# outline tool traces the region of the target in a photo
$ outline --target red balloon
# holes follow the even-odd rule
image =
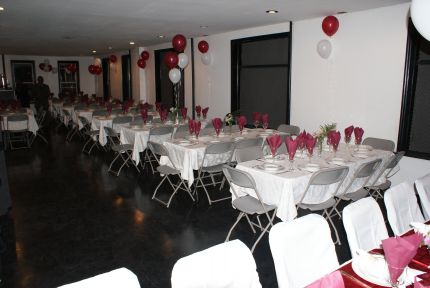
[[[326,35],[330,36],[330,37],[336,33],[339,27],[339,23],[338,19],[334,16],[329,16],[325,17],[322,23],[322,29]]]
[[[43,69],[44,71],[45,65],[44,63],[40,63],[39,66],[39,67],[42,71]]]
[[[142,58],[138,60],[137,63],[138,67],[142,68],[143,70],[146,66],[146,61]]]
[[[172,45],[174,49],[178,52],[183,52],[186,46],[186,40],[185,36],[181,35],[182,34],[178,34],[174,36],[172,40]]]
[[[97,75],[100,75],[102,72],[102,67],[100,66],[95,66],[94,70],[95,69],[94,73]]]
[[[109,58],[110,62],[115,63],[117,62],[117,58],[116,55],[110,55]]]
[[[149,59],[150,55],[148,51],[143,51],[141,54],[141,58],[146,61],[147,60]]]
[[[178,63],[179,59],[178,60],[178,55],[174,52],[172,51],[170,51],[166,53],[164,59],[165,63],[169,69],[175,68]]]
[[[198,50],[202,53],[206,53],[209,49],[209,44],[205,41],[203,40],[199,42],[198,45]]]
[[[52,66],[51,64],[48,64],[48,72],[51,72],[53,67]]]
[[[74,73],[77,71],[77,68],[75,64],[68,64],[66,67],[66,68],[69,72]]]
[[[96,67],[95,69],[96,66],[92,64],[90,66],[89,64],[88,70],[91,74],[95,74],[95,71]]]

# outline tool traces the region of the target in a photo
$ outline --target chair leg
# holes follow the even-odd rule
[[[251,222],[248,215],[246,213],[245,216],[254,234],[256,233],[253,223]]]
[[[238,215],[237,219],[233,225],[230,229],[229,231],[226,239],[225,242],[229,241],[229,239],[231,235],[232,232],[241,219],[245,214],[244,212],[240,212],[239,217]]]
[[[338,244],[341,245],[340,236],[339,238],[338,232],[332,220],[332,218],[330,214],[325,210],[324,211],[323,216],[325,212],[326,216],[325,218],[329,221],[331,225],[334,230],[336,238],[336,240],[334,244]]]

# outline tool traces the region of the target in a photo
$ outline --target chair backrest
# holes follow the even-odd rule
[[[285,133],[289,135],[298,135],[300,132],[300,128],[297,126],[284,124],[280,124],[277,129],[279,131]]]
[[[63,113],[66,117],[70,117],[70,114],[68,110],[64,109],[63,108]]]
[[[152,123],[161,123],[161,119],[159,118],[153,118],[152,121]]]
[[[250,146],[245,148],[239,149],[235,149],[234,154],[235,160],[239,163],[258,159],[263,157],[263,151],[261,147],[259,146]]]
[[[163,144],[158,143],[151,141],[149,141],[148,144],[148,146],[152,152],[154,154],[158,156],[169,156],[169,152],[168,151]]]
[[[396,157],[387,165],[388,172],[387,170],[386,177],[388,178],[392,177],[395,173],[395,172],[393,173],[394,170],[397,166],[404,155],[405,153],[405,151],[400,151],[396,153],[395,154]]]
[[[112,109],[111,114],[114,115],[118,115],[124,112],[123,111],[121,108],[115,108],[117,109]]]
[[[250,138],[242,139],[236,142],[235,143],[235,149],[241,149],[256,146],[261,147],[263,142],[263,138],[259,137],[257,138]]]
[[[165,135],[170,134],[170,136],[173,132],[173,127],[171,126],[161,126],[159,127],[151,127],[150,130],[149,137],[157,135]]]
[[[201,136],[205,136],[210,135],[210,136],[215,134],[215,131],[213,127],[205,127],[205,128],[201,130],[199,135]]]
[[[17,115],[11,115],[7,117],[7,130],[12,131],[16,131],[16,132],[28,130],[29,128],[29,118],[27,114],[19,114]],[[19,126],[14,126],[13,123],[17,123],[15,122],[23,122],[24,124],[24,126],[23,127],[20,123]],[[12,124],[12,128],[8,125]]]
[[[387,217],[394,234],[400,235],[409,230],[411,222],[418,222],[423,223],[424,219],[419,208],[417,201],[413,184],[407,182],[403,182],[387,190],[384,195],[384,200],[387,212]]]
[[[395,145],[395,144],[393,141],[385,139],[379,138],[368,137],[363,140],[363,144],[365,145],[369,145],[373,147],[375,149],[391,151],[394,151]]]
[[[75,110],[81,110],[86,108],[88,106],[84,103],[78,103],[80,104],[76,104],[74,107]]]
[[[376,159],[369,162],[363,163],[358,167],[349,181],[348,185],[346,185],[344,189],[338,194],[342,194],[353,193],[362,188],[363,187],[367,186],[373,175],[377,173],[378,169],[382,162],[382,159]],[[353,190],[354,191],[349,191],[352,186]],[[359,182],[359,186],[355,187],[354,186],[358,184]]]
[[[315,214],[310,214],[288,222],[282,222],[278,223],[272,227],[269,233],[269,242],[272,255],[274,261],[278,284],[279,288],[301,288],[308,285],[336,269],[339,265],[329,226],[326,220],[322,216]]]
[[[120,116],[116,117],[112,120],[112,124],[123,124],[130,123],[133,119],[133,117],[131,116],[127,116],[123,115],[125,116]]]
[[[142,118],[140,117],[136,117],[133,119],[134,120],[130,122],[130,125],[142,125],[144,123]]]
[[[78,116],[78,118],[81,122],[84,127],[89,127],[90,125],[89,121],[87,120],[88,119],[82,116]]]
[[[388,238],[388,234],[383,215],[377,202],[371,197],[367,197],[361,199],[346,206],[343,210],[343,224],[346,232],[351,254],[353,258],[357,255],[357,250],[369,251],[375,248],[379,248],[382,240]]]
[[[113,140],[112,138],[119,139],[119,133],[114,130],[113,128],[106,126],[104,127],[103,127],[105,131],[106,135],[109,139],[110,141],[114,141]]]
[[[340,166],[338,167],[322,169],[312,174],[311,178],[310,178],[299,203],[321,203],[331,198],[337,194],[347,175],[349,170],[349,168],[345,166]],[[327,188],[326,193],[321,193],[321,189],[313,189],[314,186],[328,186],[330,185],[335,185],[329,189]]]
[[[249,248],[239,240],[234,240],[211,247],[207,249],[179,259],[175,264],[172,271],[171,282],[172,288],[198,288],[202,287],[211,288],[221,287],[240,288],[244,287],[253,288],[257,288],[261,287],[256,269],[255,261]]]
[[[98,110],[93,111],[93,114],[91,115],[96,116],[107,116],[108,114],[108,112],[106,110],[102,109]]]
[[[430,220],[430,173],[419,178],[415,181],[415,186],[418,193],[420,199],[421,207],[422,207],[425,220]]]
[[[59,288],[96,288],[100,287],[109,288],[119,287],[130,288],[141,288],[137,277],[134,273],[129,270],[125,268],[120,268],[115,270],[105,273],[97,275],[93,277],[69,284],[58,287]]]
[[[185,138],[189,133],[188,125],[179,125],[174,133],[173,138],[177,139],[180,138]]]

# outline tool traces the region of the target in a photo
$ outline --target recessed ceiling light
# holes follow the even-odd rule
[[[5,10],[4,7],[0,6],[0,11],[4,11]]]
[[[108,50],[112,50],[112,47],[110,46],[109,45]]]
[[[205,29],[209,27],[206,25],[201,25],[200,27],[201,29]]]
[[[92,53],[96,53],[97,51],[96,50],[92,50]]]
[[[129,42],[130,45],[134,45],[136,43],[132,41]]]
[[[159,35],[158,38],[164,38],[166,36],[162,35]]]
[[[267,10],[266,13],[269,14],[276,14],[279,12],[276,10]]]

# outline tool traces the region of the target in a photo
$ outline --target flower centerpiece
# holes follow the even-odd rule
[[[176,121],[178,118],[179,109],[176,107],[171,107],[170,110],[169,115],[169,119],[174,123],[176,123]]]
[[[224,119],[225,124],[229,126],[229,129],[231,133],[232,127],[232,126],[234,123],[235,122],[234,117],[232,113],[228,113],[228,115],[227,113]]]
[[[317,140],[317,145],[319,154],[321,154],[322,150],[322,147],[324,139],[327,138],[328,135],[330,131],[335,131],[336,129],[337,124],[335,123],[330,123],[332,124],[327,124],[321,125],[319,130],[318,131],[314,133],[314,136]]]

